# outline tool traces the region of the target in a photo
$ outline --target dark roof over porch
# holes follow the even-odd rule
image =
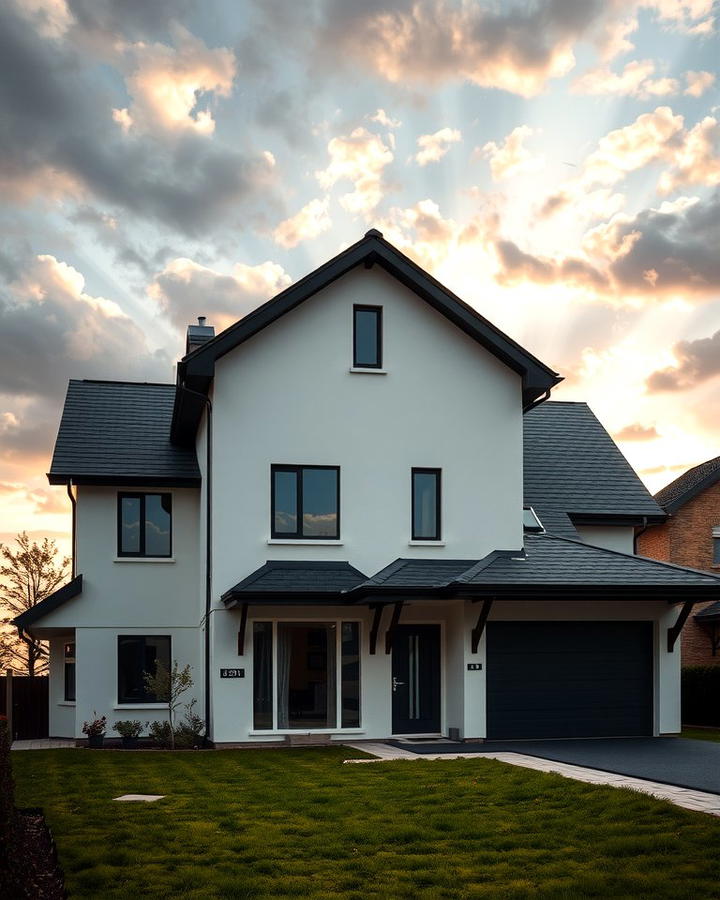
[[[367,579],[365,575],[345,561],[278,561],[269,561],[223,594],[221,598],[227,607],[253,599],[268,602],[281,602],[294,598],[307,602],[308,595],[312,597],[312,602],[329,600],[342,602],[342,596]]]
[[[55,610],[68,601],[82,593],[83,575],[79,574],[69,582],[56,590],[30,609],[24,612],[12,620],[11,624],[24,631],[45,615]]]

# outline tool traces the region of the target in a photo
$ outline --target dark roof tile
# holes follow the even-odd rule
[[[655,501],[668,512],[674,512],[702,491],[716,483],[720,478],[720,456],[704,462],[688,470],[655,494]]]

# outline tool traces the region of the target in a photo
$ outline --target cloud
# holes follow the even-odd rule
[[[676,30],[693,35],[704,35],[712,32],[714,20],[711,15],[713,8],[713,0],[641,0],[641,6],[655,11],[658,19]]]
[[[512,241],[505,239],[499,239],[494,244],[499,266],[495,279],[498,283],[506,286],[525,281],[543,284],[562,282],[603,292],[609,287],[607,276],[586,260],[579,257],[555,258],[547,256],[537,256],[523,251]]]
[[[626,64],[621,73],[615,73],[606,66],[600,66],[589,70],[572,83],[571,92],[579,94],[602,95],[617,95],[634,96],[645,99],[654,96],[661,96],[678,93],[681,85],[677,79],[665,77],[659,78],[651,78],[656,69],[653,60],[646,59],[641,61],[632,61]]]
[[[668,194],[680,187],[692,184],[700,184],[711,186],[720,184],[720,124],[713,116],[707,116],[684,135],[684,139],[673,155],[673,167],[662,174],[658,184],[658,189],[661,194]]]
[[[435,162],[444,157],[450,148],[451,144],[461,141],[462,137],[460,130],[445,127],[432,134],[420,135],[417,140],[417,144],[420,149],[415,156],[415,160],[419,166],[424,166],[431,162]]]
[[[351,60],[368,68],[388,81],[399,84],[435,84],[450,81],[467,81],[483,87],[503,89],[527,97],[540,94],[549,79],[561,77],[574,67],[573,47],[580,40],[596,41],[607,49],[609,45],[607,24],[615,19],[615,5],[597,0],[556,0],[534,4],[457,4],[444,0],[399,0],[391,5],[377,3],[359,4],[343,0],[327,0],[321,5],[318,32],[319,51],[335,66],[339,60]]]
[[[178,258],[169,263],[150,285],[148,291],[161,310],[179,331],[183,331],[188,323],[195,322],[198,315],[207,315],[209,325],[215,325],[216,333],[238,320],[288,286],[291,280],[281,266],[269,261],[253,266],[240,263],[235,264],[229,274],[222,273],[201,265],[186,258]]]
[[[386,113],[384,109],[379,108],[374,115],[368,117],[368,120],[374,122],[391,129],[395,129],[401,126],[402,122],[398,119],[393,119]]]
[[[314,173],[322,187],[328,190],[339,181],[350,180],[353,184],[355,190],[340,197],[340,203],[348,212],[365,215],[371,212],[381,200],[383,195],[382,176],[384,168],[392,162],[394,157],[391,149],[383,142],[382,138],[359,126],[348,135],[336,137],[330,140],[327,147],[330,158],[330,162],[326,169]]]
[[[687,84],[684,94],[694,97],[700,97],[708,89],[712,86],[715,81],[715,74],[705,71],[689,71],[685,73]]]
[[[111,109],[119,107],[106,80],[87,68],[84,58],[65,42],[57,43],[42,40],[25,21],[4,8],[0,13],[0,104],[3,110],[3,127],[0,133],[0,185],[14,185],[15,193],[31,194],[33,189],[43,191],[48,179],[58,179],[142,219],[160,222],[186,234],[200,234],[233,216],[239,222],[251,210],[267,206],[274,196],[272,167],[262,154],[226,148],[188,129],[169,143],[141,134],[131,139],[111,122]]]
[[[685,340],[674,344],[673,351],[677,362],[675,366],[653,372],[648,378],[646,385],[649,393],[682,391],[688,390],[720,374],[720,331],[716,331],[711,337],[694,340]]]
[[[176,45],[172,47],[157,43],[149,44],[142,42],[130,45],[125,49],[126,65],[131,70],[125,81],[132,100],[130,107],[113,110],[113,117],[125,133],[135,130],[151,132],[157,129],[169,131],[191,130],[201,135],[211,135],[215,129],[215,122],[209,107],[199,108],[199,96],[205,103],[210,92],[221,98],[230,95],[235,75],[235,57],[231,50],[224,48],[211,49],[180,25],[174,25],[172,30]]]
[[[65,0],[15,0],[16,11],[28,19],[43,37],[54,39],[60,39],[75,21],[73,16]]]
[[[655,426],[644,426],[639,423],[631,423],[613,434],[613,438],[618,441],[644,441],[653,440],[660,437]]]
[[[293,216],[281,222],[273,232],[273,237],[276,243],[286,248],[293,248],[301,242],[315,237],[329,230],[332,224],[329,214],[329,198],[323,200],[317,199],[312,200]]]
[[[483,157],[489,159],[491,172],[494,181],[502,180],[539,170],[544,164],[544,158],[535,156],[523,146],[525,140],[537,131],[526,125],[522,125],[515,128],[505,138],[500,145],[493,141],[487,143],[476,152]]]

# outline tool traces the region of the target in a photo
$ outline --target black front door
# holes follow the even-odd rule
[[[398,625],[393,637],[392,654],[392,729],[394,734],[428,734],[440,732],[440,625]]]

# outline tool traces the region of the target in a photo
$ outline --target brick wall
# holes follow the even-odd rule
[[[720,526],[720,483],[717,483],[684,505],[664,524],[652,527],[637,538],[637,554],[690,567],[707,570],[715,574],[720,574],[720,567],[713,567],[713,551],[712,530],[714,526]],[[693,615],[714,601],[695,606],[682,632],[682,665],[720,665],[720,652],[713,657],[709,634],[710,626],[700,626],[693,620]]]

